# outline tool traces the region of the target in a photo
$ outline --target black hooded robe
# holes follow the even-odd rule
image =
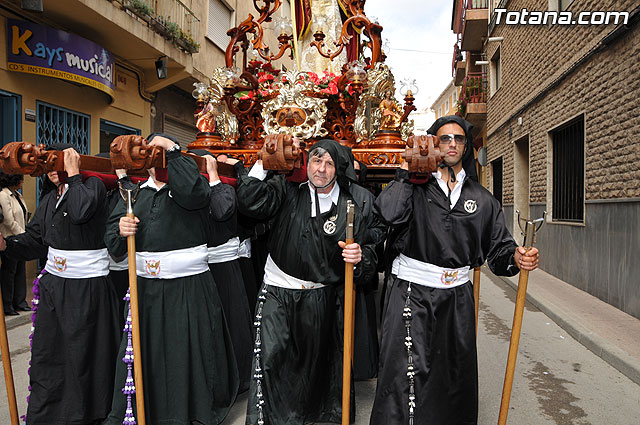
[[[340,422],[342,389],[342,342],[344,286],[344,262],[337,242],[345,239],[346,225],[346,201],[351,198],[355,204],[354,235],[362,250],[362,260],[354,270],[354,282],[367,282],[376,270],[375,245],[380,241],[384,233],[381,223],[374,217],[372,209],[373,195],[358,185],[349,185],[348,177],[355,177],[346,148],[332,141],[321,141],[316,143],[328,150],[334,161],[340,189],[338,204],[333,204],[330,210],[315,217],[311,217],[311,196],[308,184],[288,182],[282,175],[263,181],[248,176],[241,163],[237,164],[239,209],[245,214],[260,219],[272,219],[268,246],[270,255],[277,266],[288,275],[301,279],[326,285],[317,289],[289,289],[263,284],[257,309],[256,321],[260,327],[260,363],[254,358],[253,369],[260,377],[260,393],[256,379],[252,380],[249,396],[246,424],[258,424],[258,403],[263,402],[264,425],[300,425],[312,422]],[[331,218],[335,221],[336,231],[327,235],[322,225]],[[356,417],[352,396],[351,422]]]
[[[216,283],[232,341],[240,378],[239,392],[246,391],[249,386],[251,371],[251,364],[253,349],[252,332],[253,320],[238,258],[223,262],[210,262],[209,267]],[[222,182],[211,187],[208,247],[214,247],[226,243],[230,239],[238,236],[237,226],[236,195],[233,187]]]
[[[67,279],[47,273],[40,280],[40,295],[33,338],[30,378],[31,392],[27,413],[27,425],[83,425],[105,418],[110,411],[116,355],[120,336],[118,326],[116,293],[108,276],[79,279]],[[80,174],[67,178],[68,190],[56,208],[56,190],[49,191],[42,199],[25,233],[7,238],[7,254],[15,258],[30,260],[46,256],[46,246],[64,250],[92,250],[105,248],[104,236],[107,211],[105,186],[98,178],[90,177],[83,183]]]
[[[154,279],[138,277],[139,313],[146,421],[151,424],[192,425],[192,420],[204,425],[216,425],[223,421],[236,397],[238,385],[237,367],[218,292],[209,270],[195,275],[170,279]],[[210,188],[193,161],[177,152],[167,152],[169,183],[157,190],[151,187],[142,188],[134,205],[134,213],[140,220],[136,238],[136,251],[164,252],[207,244]],[[121,425],[126,410],[126,397],[121,391],[127,375],[126,365],[122,361],[127,344],[127,335],[124,334],[118,355],[112,409],[105,424]],[[108,219],[105,240],[111,254],[118,258],[127,252],[126,238],[119,235],[119,220],[125,213],[124,204],[119,204]],[[135,395],[131,401],[135,408]]]
[[[410,334],[412,341],[412,357],[415,374],[415,398],[414,425],[468,425],[477,423],[478,389],[474,296],[471,283],[465,275],[466,284],[445,289],[429,287],[394,277],[383,319],[379,371],[376,394],[370,423],[374,425],[409,424],[409,398],[408,355],[406,346],[407,328],[403,315],[407,298],[411,309]],[[445,268],[478,267],[486,261],[494,274],[510,276],[517,274],[518,269],[513,262],[513,255],[517,246],[505,226],[501,207],[492,194],[475,181],[475,165],[462,183],[461,196],[452,209],[449,200],[433,176],[425,184],[411,184],[407,170],[398,169],[394,179],[383,191],[375,203],[376,213],[395,230],[404,228],[408,230],[402,237],[399,252],[411,258]],[[457,117],[443,117],[430,130],[431,135],[445,122],[456,122],[467,131],[468,144],[470,139],[470,126]],[[463,158],[463,165],[468,157],[468,151]]]

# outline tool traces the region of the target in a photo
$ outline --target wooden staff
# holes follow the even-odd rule
[[[12,369],[8,339],[4,313],[3,318],[0,322],[0,341],[1,355],[3,366],[8,402],[11,420],[11,425],[18,425],[19,421],[14,383]],[[2,297],[0,292],[0,304],[2,304]]]
[[[525,303],[529,272],[528,270],[520,270],[511,336],[506,369],[501,402],[498,421],[498,425],[505,425],[507,421],[508,412],[513,381],[522,323]],[[544,221],[544,217],[533,221],[526,219],[521,219],[519,211],[516,211],[518,218],[518,222],[522,230],[521,221],[525,222],[525,228],[523,229],[524,237],[523,245],[528,252],[533,246],[535,232],[539,229]]]
[[[345,281],[344,324],[343,366],[342,421],[342,425],[349,425],[350,412],[351,365],[352,367],[353,349],[354,319],[355,295],[353,280],[353,264],[345,262]],[[345,244],[348,245],[354,243],[354,207],[352,202],[348,200],[347,207],[347,224]]]
[[[473,274],[473,290],[474,294],[475,314],[475,325],[476,335],[477,337],[478,319],[479,306],[480,284],[480,277],[481,267],[475,267]]]
[[[127,236],[128,260],[129,288],[132,327],[132,338],[134,357],[134,376],[137,416],[138,425],[145,425],[145,414],[142,367],[141,357],[138,297],[136,266],[136,258],[135,235]],[[126,203],[126,216],[134,220],[133,205],[137,194],[137,190],[127,190],[120,187],[121,194]]]

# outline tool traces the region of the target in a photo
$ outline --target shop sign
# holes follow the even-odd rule
[[[8,31],[7,66],[10,71],[21,72],[48,76],[74,82],[93,87],[114,97],[114,60],[112,54],[99,45],[79,36],[66,32],[24,21],[8,19]]]

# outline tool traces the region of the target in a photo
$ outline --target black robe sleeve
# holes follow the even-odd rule
[[[375,202],[375,211],[386,224],[394,226],[405,224],[410,220],[413,212],[413,204],[412,200],[413,186],[409,179],[409,174],[407,170],[397,168],[394,180],[389,183],[380,194]]]
[[[377,254],[378,247],[382,245],[386,237],[386,228],[373,210],[373,203],[374,199],[372,195],[368,206],[364,205],[365,214],[363,218],[363,222],[364,236],[360,242],[362,253],[362,258],[359,264],[357,264],[354,273],[354,279],[357,284],[365,284],[369,283],[377,272],[379,260]]]
[[[241,213],[253,218],[264,220],[272,218],[277,213],[281,206],[286,193],[286,181],[283,175],[278,175],[264,181],[248,176],[248,172],[240,161],[234,167],[238,176],[237,180],[238,184],[237,188],[238,208]]]
[[[105,244],[110,254],[114,258],[120,258],[127,254],[127,239],[119,234],[119,226],[120,218],[126,215],[126,207],[123,202],[119,202],[115,207],[107,220],[105,236],[104,238]]]
[[[237,206],[237,200],[235,191],[233,187],[227,184],[221,183],[211,187],[210,206],[211,216],[216,221],[225,221],[232,217],[236,210]]]
[[[519,272],[519,268],[515,264],[514,259],[514,255],[517,245],[505,225],[503,212],[497,201],[494,200],[494,216],[492,222],[491,236],[489,250],[487,256],[487,262],[490,269],[494,274],[502,276],[514,276]]]
[[[67,183],[69,187],[65,196],[67,197],[67,211],[72,224],[82,224],[87,222],[92,218],[99,206],[104,206],[103,202],[106,196],[106,189],[102,181],[95,177],[90,177],[83,184],[82,177],[80,174],[67,178]]]
[[[171,195],[175,202],[181,207],[188,210],[197,210],[207,207],[210,199],[210,188],[208,182],[200,173],[193,159],[183,156],[178,151],[167,153],[169,184]]]
[[[17,235],[10,236],[6,238],[7,248],[5,252],[8,256],[16,260],[22,261],[26,261],[47,257],[48,247],[43,244],[42,236],[42,232],[44,225],[44,216],[47,202],[43,199],[25,229],[25,232]]]

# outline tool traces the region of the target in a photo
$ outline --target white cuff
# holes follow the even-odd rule
[[[221,180],[216,180],[214,181],[209,183],[210,187],[213,187],[221,183]]]
[[[256,161],[256,162],[252,167],[248,174],[249,177],[253,177],[258,179],[260,180],[264,180],[267,176],[267,171],[265,171],[261,162]]]

